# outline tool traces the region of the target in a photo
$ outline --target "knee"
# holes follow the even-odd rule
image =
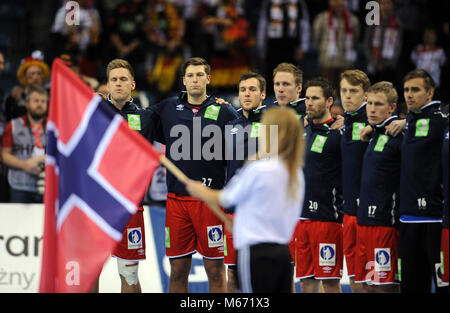
[[[171,280],[175,280],[176,281],[180,280],[184,280],[188,278],[190,271],[190,263],[184,262],[183,263],[181,259],[171,259],[170,262],[171,266],[170,275]]]
[[[119,275],[125,279],[126,283],[131,286],[132,285],[137,285],[138,283],[138,267],[139,263],[137,262],[130,261],[119,259],[117,259],[118,271]]]

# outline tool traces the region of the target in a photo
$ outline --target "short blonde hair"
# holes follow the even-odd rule
[[[387,81],[381,81],[376,83],[369,87],[369,88],[366,93],[382,93],[386,95],[387,100],[390,105],[397,103],[398,98],[398,94],[392,83]]]
[[[277,73],[280,72],[287,72],[293,74],[296,84],[298,85],[303,83],[303,73],[298,67],[293,64],[289,63],[280,63],[273,71],[273,79]]]
[[[367,75],[367,74],[360,70],[345,70],[345,71],[341,73],[340,79],[340,83],[343,79],[346,79],[352,86],[356,86],[361,85],[365,93],[367,91],[371,84],[370,80]]]

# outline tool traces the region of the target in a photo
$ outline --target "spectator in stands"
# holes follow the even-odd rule
[[[2,141],[2,162],[9,167],[8,177],[8,181],[10,185],[10,201],[22,203],[42,203],[43,199],[37,187],[38,177],[44,170],[46,139],[46,118],[48,106],[48,94],[46,90],[40,86],[30,87],[26,96],[26,114],[20,117],[11,120],[6,126]]]
[[[304,0],[264,0],[261,7],[256,44],[260,59],[261,68],[265,67],[265,77],[269,80],[267,85],[272,86],[271,72],[279,63],[284,62],[297,64],[302,60],[304,53],[308,51],[310,47],[310,21],[308,8]]]
[[[411,53],[411,60],[415,65],[417,69],[423,69],[427,71],[432,77],[435,82],[437,88],[440,86],[441,68],[444,64],[446,62],[446,58],[444,50],[436,44],[437,40],[437,30],[433,27],[429,26],[424,29],[423,35],[423,43],[418,45]]]
[[[107,51],[108,53],[107,59],[124,58],[136,69],[136,75],[135,79],[138,86],[145,86],[145,72],[138,69],[142,68],[139,65],[144,62],[146,49],[145,44],[145,34],[143,30],[145,18],[146,1],[140,0],[127,0],[118,6],[112,14],[112,16],[107,22],[110,34],[110,49]]]
[[[79,4],[78,15],[74,14],[70,16],[78,16],[79,20],[68,23],[67,20],[69,16],[66,7],[68,1],[65,0],[57,12],[52,27],[53,38],[55,39],[58,51],[57,54],[63,51],[69,51],[79,58],[87,49],[92,39],[93,35],[95,36],[94,32],[98,32],[98,24],[94,18],[86,8],[86,0],[79,0],[78,3]]]
[[[25,101],[27,92],[33,87],[37,87],[42,86],[49,75],[50,71],[49,66],[43,61],[43,54],[39,51],[35,51],[32,55],[23,60],[17,72],[17,77],[21,86],[17,86],[13,87],[10,94],[5,101],[5,115],[6,121],[22,116],[26,113]]]
[[[394,86],[398,84],[397,79],[397,63],[402,47],[402,29],[401,24],[394,11],[394,5],[393,0],[378,0],[380,7],[380,24],[367,26],[364,39],[364,51],[367,62],[367,72],[371,81],[377,82],[387,80],[393,82]]]
[[[146,23],[144,29],[150,45],[147,56],[151,61],[152,66],[148,66],[147,75],[148,82],[155,88],[151,88],[157,95],[158,99],[166,98],[173,89],[178,88],[177,81],[177,71],[182,62],[183,42],[185,31],[185,22],[177,5],[166,0],[158,0],[148,2]]]
[[[319,69],[322,76],[334,82],[338,81],[340,73],[347,69],[352,68],[357,58],[356,44],[358,41],[360,30],[360,24],[357,18],[346,9],[344,5],[344,0],[329,0],[329,9],[317,15],[313,23],[313,41],[315,46],[318,50],[319,56]]]
[[[0,167],[0,202],[8,202],[9,194],[9,186],[7,180],[7,168],[1,162]],[[4,107],[3,106],[4,91],[0,86],[0,137],[3,136],[3,133],[5,125]],[[0,78],[5,67],[5,60],[4,55],[0,50]],[[2,160],[1,155],[2,146],[0,142],[0,161]]]
[[[239,1],[235,0],[219,0],[203,9],[202,22],[205,31],[209,54],[208,58],[212,67],[210,87],[215,88],[235,88],[239,81],[241,75],[250,70],[249,49],[253,43],[253,39],[250,33],[249,24],[244,14],[243,8]]]

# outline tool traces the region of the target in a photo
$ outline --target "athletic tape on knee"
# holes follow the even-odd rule
[[[123,260],[121,259],[117,259],[118,269],[119,274],[125,278],[128,285],[137,285],[138,281],[138,268],[139,262]]]

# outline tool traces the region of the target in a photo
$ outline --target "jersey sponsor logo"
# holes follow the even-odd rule
[[[322,153],[323,151],[323,149],[328,138],[324,136],[318,135],[317,135],[311,147],[311,151],[318,153]]]
[[[205,112],[204,117],[210,119],[215,120],[219,119],[218,118],[220,110],[220,106],[212,105],[211,105],[207,107]]]
[[[176,110],[179,111],[183,111],[184,109],[184,105],[182,104],[180,104],[176,106]]]
[[[138,249],[142,248],[142,234],[141,227],[136,227],[138,228],[131,228],[127,229],[128,247],[128,249]]]
[[[374,250],[375,264],[375,271],[391,271],[391,257],[390,248],[375,248]]]
[[[426,118],[422,118],[424,119],[418,119],[416,123],[415,136],[416,137],[425,137],[428,135],[429,129],[429,125],[430,119]]]
[[[217,225],[213,226],[207,226],[208,243],[208,247],[213,248],[223,246],[223,234],[222,225]]]
[[[377,142],[374,148],[374,151],[381,152],[383,151],[386,144],[389,140],[389,137],[386,135],[380,135],[378,138]]]
[[[358,122],[354,122],[356,123],[353,123],[352,132],[352,140],[360,141],[360,134],[363,129],[364,129],[365,125],[365,123]]]
[[[323,243],[319,243],[319,266],[335,266],[336,264],[336,244]]]
[[[129,128],[135,130],[141,130],[141,120],[139,115],[137,114],[128,114],[127,116]]]

